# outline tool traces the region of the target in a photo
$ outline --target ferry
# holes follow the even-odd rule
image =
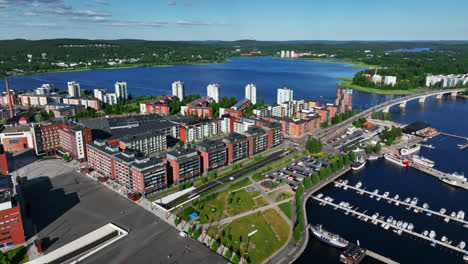
[[[453,174],[452,172],[452,177],[453,177],[461,181],[467,181],[467,179],[468,178],[464,177],[464,173],[462,173],[454,172]]]
[[[432,161],[422,156],[414,155],[412,157],[412,161],[417,164],[429,167],[434,167],[435,163]]]
[[[363,168],[365,166],[366,162],[363,158],[362,156],[356,160],[351,166],[351,169],[354,170],[359,170]]]
[[[416,152],[420,150],[420,145],[418,144],[413,144],[415,145],[407,146],[405,147],[400,149],[400,154],[403,155],[409,155]]]
[[[368,157],[368,160],[376,160],[380,157],[376,155],[372,155]]]
[[[409,162],[403,159],[401,156],[389,153],[386,153],[384,156],[385,159],[391,162],[403,167],[407,167],[409,166]]]
[[[453,186],[458,187],[458,182],[456,180],[452,180],[448,178],[443,177],[445,178],[440,178],[441,181],[448,184]]]
[[[321,225],[309,225],[310,231],[311,229],[312,234],[320,240],[330,245],[334,246],[338,248],[343,248],[347,247],[349,242],[346,240],[340,237],[339,235],[327,232],[328,231],[323,230]]]

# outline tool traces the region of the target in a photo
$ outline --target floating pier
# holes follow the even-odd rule
[[[442,132],[439,131],[439,134],[451,137],[463,139],[468,140],[468,137],[460,136],[455,135]]]
[[[464,144],[466,145],[458,145],[457,148],[460,149],[464,149],[468,147],[468,144]]]
[[[411,167],[437,178],[440,180],[447,178],[450,180],[455,181],[457,185],[454,187],[459,187],[468,190],[468,183],[467,181],[463,181],[451,175],[452,174],[445,173],[436,169],[416,164],[413,162],[409,161]]]
[[[397,226],[387,222],[384,220],[380,220],[379,218],[375,218],[375,219],[370,216],[360,212],[344,207],[338,204],[333,203],[317,197],[316,196],[312,196],[312,198],[325,204],[327,204],[333,207],[336,207],[345,211],[348,211],[353,214],[363,217],[367,217],[367,218],[377,222],[378,223],[388,225],[393,228],[397,230],[401,230],[401,231],[428,241],[429,242],[434,242],[434,243],[452,250],[459,252],[463,254],[468,254],[468,251],[465,250],[455,246],[450,245],[434,238],[435,239],[432,239],[423,235]]]
[[[420,146],[426,148],[430,149],[434,149],[436,148],[432,145],[420,144]]]
[[[346,186],[350,189],[362,192],[370,195],[379,196],[383,199],[385,200],[389,200],[393,202],[397,202],[398,201],[401,205],[405,205],[414,208],[416,208],[421,211],[426,212],[430,212],[431,214],[438,215],[444,218],[448,218],[453,221],[459,222],[463,224],[468,224],[468,221],[454,217],[449,216],[451,215],[441,214],[440,212],[427,209],[424,208],[416,205],[412,205],[411,203],[407,203],[403,201],[394,199],[389,197],[385,197],[381,194],[374,194],[373,192],[367,191],[363,189],[353,186],[341,183],[337,181],[334,181],[337,183],[343,185],[341,186]]]

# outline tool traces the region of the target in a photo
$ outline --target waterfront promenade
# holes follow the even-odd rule
[[[455,186],[458,187],[468,190],[468,183],[467,181],[463,181],[456,177],[452,176],[452,174],[446,173],[443,172],[436,169],[416,164],[414,162],[410,162],[410,166],[429,175],[433,176],[441,180],[445,178],[450,180],[454,182]]]

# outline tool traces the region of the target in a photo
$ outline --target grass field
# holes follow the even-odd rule
[[[285,213],[285,215],[290,219],[292,219],[292,215],[291,210],[292,212],[291,202],[286,202],[284,203],[283,203],[277,206]]]
[[[265,217],[260,213],[256,213],[233,221],[229,224],[224,226],[220,234],[222,238],[223,244],[238,254],[242,253],[241,246],[244,248],[246,258],[251,264],[261,263],[274,252],[278,250],[286,242],[289,235],[289,226],[275,210],[271,209],[266,211],[265,212]],[[217,227],[213,227],[207,232],[211,235],[216,234]],[[249,238],[248,234],[256,229],[258,231]],[[275,231],[278,236],[279,240],[275,237]],[[249,246],[248,250],[246,250],[247,242]],[[270,224],[264,219],[267,218]]]
[[[277,202],[287,199],[293,196],[293,194],[289,193],[291,192],[285,191],[283,192],[277,196],[276,201]]]
[[[264,174],[260,173],[255,173],[252,177],[253,180],[257,182],[261,181],[265,179],[266,179]]]
[[[365,63],[361,61],[343,60],[339,60],[321,59],[312,59],[308,61],[315,62],[329,63],[336,64],[352,64],[347,67],[358,68],[366,68],[377,67],[377,65],[370,65]]]
[[[254,200],[258,207],[262,207],[267,205],[270,203],[263,197],[258,197],[254,199]]]
[[[342,87],[351,88],[359,91],[371,93],[389,95],[397,95],[412,94],[425,91],[424,89],[418,88],[407,90],[391,90],[372,88],[364,87],[352,84],[351,82],[341,82],[340,85]]]
[[[226,205],[226,215],[231,216],[235,215],[255,209],[259,207],[254,201],[253,198],[257,196],[261,193],[257,191],[249,192],[248,193],[245,189],[239,191],[233,192],[231,194],[228,198],[228,202]]]

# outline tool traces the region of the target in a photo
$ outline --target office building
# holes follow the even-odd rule
[[[128,96],[127,87],[127,83],[125,82],[116,82],[115,85],[115,92],[117,99],[117,101],[125,102],[127,100]]]
[[[200,156],[201,160],[201,171],[204,172],[217,168],[226,164],[227,161],[226,156],[226,144],[220,140],[206,139],[201,142],[197,144],[195,148],[196,148]]]
[[[244,159],[248,157],[248,147],[249,143],[246,136],[235,132],[231,133],[227,136],[228,137],[223,138],[223,142],[226,144],[227,162],[230,164],[239,160]]]
[[[251,83],[249,84],[247,84],[245,88],[245,98],[246,98],[251,101],[252,104],[256,104],[257,102],[257,89],[255,85]]]
[[[288,88],[278,88],[277,91],[277,103],[280,104],[284,102],[292,101],[293,99],[293,90],[292,90]]]
[[[47,112],[52,111],[54,115],[54,117],[62,117],[75,116],[77,112],[85,110],[85,106],[83,105],[72,105],[55,103],[51,103],[46,105],[45,104],[44,110]]]
[[[211,98],[216,102],[218,103],[219,101],[219,84],[215,83],[216,84],[209,84],[207,87],[207,96]]]
[[[397,77],[395,76],[385,76],[384,80],[384,84],[387,85],[389,85],[394,86],[396,83]]]
[[[8,175],[0,175],[0,236],[0,247],[5,248],[22,244],[25,242],[25,236],[24,232],[20,206],[15,189],[12,178]]]
[[[81,96],[80,85],[80,84],[74,81],[69,81],[71,82],[67,82],[68,92],[69,96],[72,97],[79,97]]]
[[[272,148],[281,144],[284,140],[284,136],[281,124],[276,122],[269,122],[263,126],[263,128],[266,132],[267,136],[267,149]]]
[[[174,183],[183,182],[194,178],[200,176],[201,171],[200,164],[200,157],[196,149],[188,149],[176,148],[175,150],[167,152],[166,156],[169,163],[170,168],[169,173],[170,172]]]
[[[178,97],[181,101],[184,97],[184,83],[180,81],[175,81],[177,82],[172,83],[172,95]]]
[[[7,127],[2,130],[0,134],[0,140],[4,150],[7,151],[17,151],[27,149],[34,148],[34,142],[33,135],[29,126],[25,125],[17,126]]]
[[[53,85],[51,84],[42,84],[42,86],[38,88],[37,87],[35,93],[38,95],[46,95],[50,94],[50,93],[53,89]]]

